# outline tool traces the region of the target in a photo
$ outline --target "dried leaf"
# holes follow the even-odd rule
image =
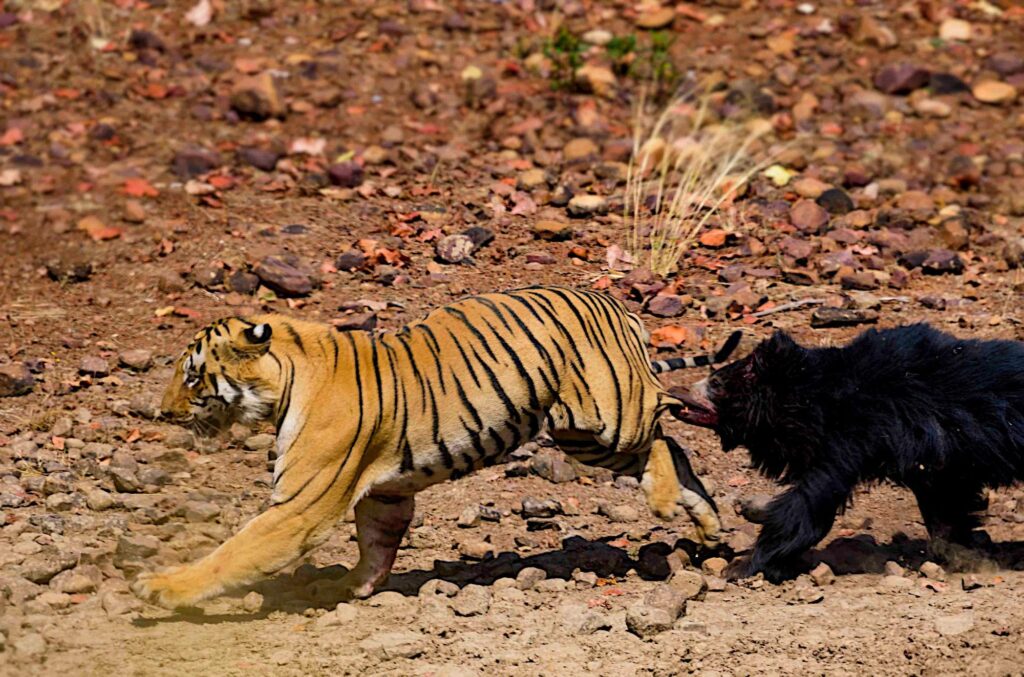
[[[651,332],[650,341],[651,345],[657,348],[674,348],[679,346],[686,342],[691,336],[691,331],[686,327],[675,325],[670,325],[655,330]]]
[[[127,195],[134,197],[155,197],[159,195],[159,191],[152,186],[146,179],[138,178],[128,178],[125,182],[122,192]]]

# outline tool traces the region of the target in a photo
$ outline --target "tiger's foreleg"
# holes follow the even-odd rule
[[[350,481],[331,482],[332,473],[322,472],[292,499],[274,505],[250,521],[245,527],[207,556],[193,563],[165,571],[141,574],[132,586],[137,595],[168,608],[187,607],[231,589],[250,584],[278,571],[327,538],[348,504],[354,490]]]
[[[650,509],[665,520],[675,515],[680,504],[694,523],[698,536],[703,544],[710,547],[719,544],[721,524],[713,501],[695,474],[683,449],[671,438],[664,437],[659,433],[652,443],[641,482]]]
[[[356,566],[340,580],[345,594],[354,598],[365,598],[386,581],[394,563],[399,546],[413,517],[415,501],[413,497],[367,495],[356,504],[355,511],[357,534],[360,558]]]

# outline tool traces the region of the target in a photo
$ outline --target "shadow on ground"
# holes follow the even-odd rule
[[[549,578],[571,579],[573,571],[591,572],[602,578],[623,577],[633,568],[645,580],[665,580],[671,572],[668,556],[676,550],[684,550],[697,567],[706,557],[719,556],[729,558],[734,554],[726,546],[711,552],[691,540],[681,539],[673,546],[663,541],[642,546],[634,559],[625,549],[611,544],[615,539],[587,540],[577,535],[564,539],[562,549],[525,557],[507,551],[483,562],[435,560],[432,569],[395,573],[378,592],[390,591],[414,597],[426,582],[437,579],[463,587],[470,584],[490,585],[500,578],[514,578],[523,568],[534,567],[544,570]],[[810,552],[805,559],[808,567],[825,561],[837,575],[882,574],[887,561],[894,561],[908,569],[915,570],[930,559],[942,562],[949,571],[987,573],[1008,569],[1024,570],[1024,542],[993,543],[975,550],[953,545],[908,538],[898,532],[889,543],[881,544],[869,535],[835,539],[825,548]],[[304,566],[289,574],[281,574],[258,584],[252,588],[263,595],[263,607],[252,613],[207,613],[200,609],[181,611],[166,617],[136,619],[135,626],[150,627],[158,623],[177,622],[209,624],[260,620],[275,612],[302,614],[311,607],[331,609],[346,600],[337,583],[348,570],[342,565],[319,568]],[[244,590],[230,596],[239,597],[249,592]]]

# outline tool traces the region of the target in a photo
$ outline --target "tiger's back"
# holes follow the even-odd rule
[[[376,350],[383,351],[387,375],[393,375],[395,384],[383,383],[384,407],[396,411],[393,445],[398,466],[382,488],[388,490],[417,489],[497,461],[544,428],[585,462],[618,454],[620,470],[636,464],[629,455],[648,447],[665,393],[654,376],[646,352],[646,334],[638,318],[608,295],[547,286],[471,297],[436,310],[400,332],[380,337]]]

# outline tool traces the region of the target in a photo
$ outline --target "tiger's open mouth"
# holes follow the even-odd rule
[[[708,400],[687,389],[670,389],[670,394],[680,400],[685,405],[672,413],[679,419],[697,426],[714,429],[718,423],[718,415],[713,404]]]

